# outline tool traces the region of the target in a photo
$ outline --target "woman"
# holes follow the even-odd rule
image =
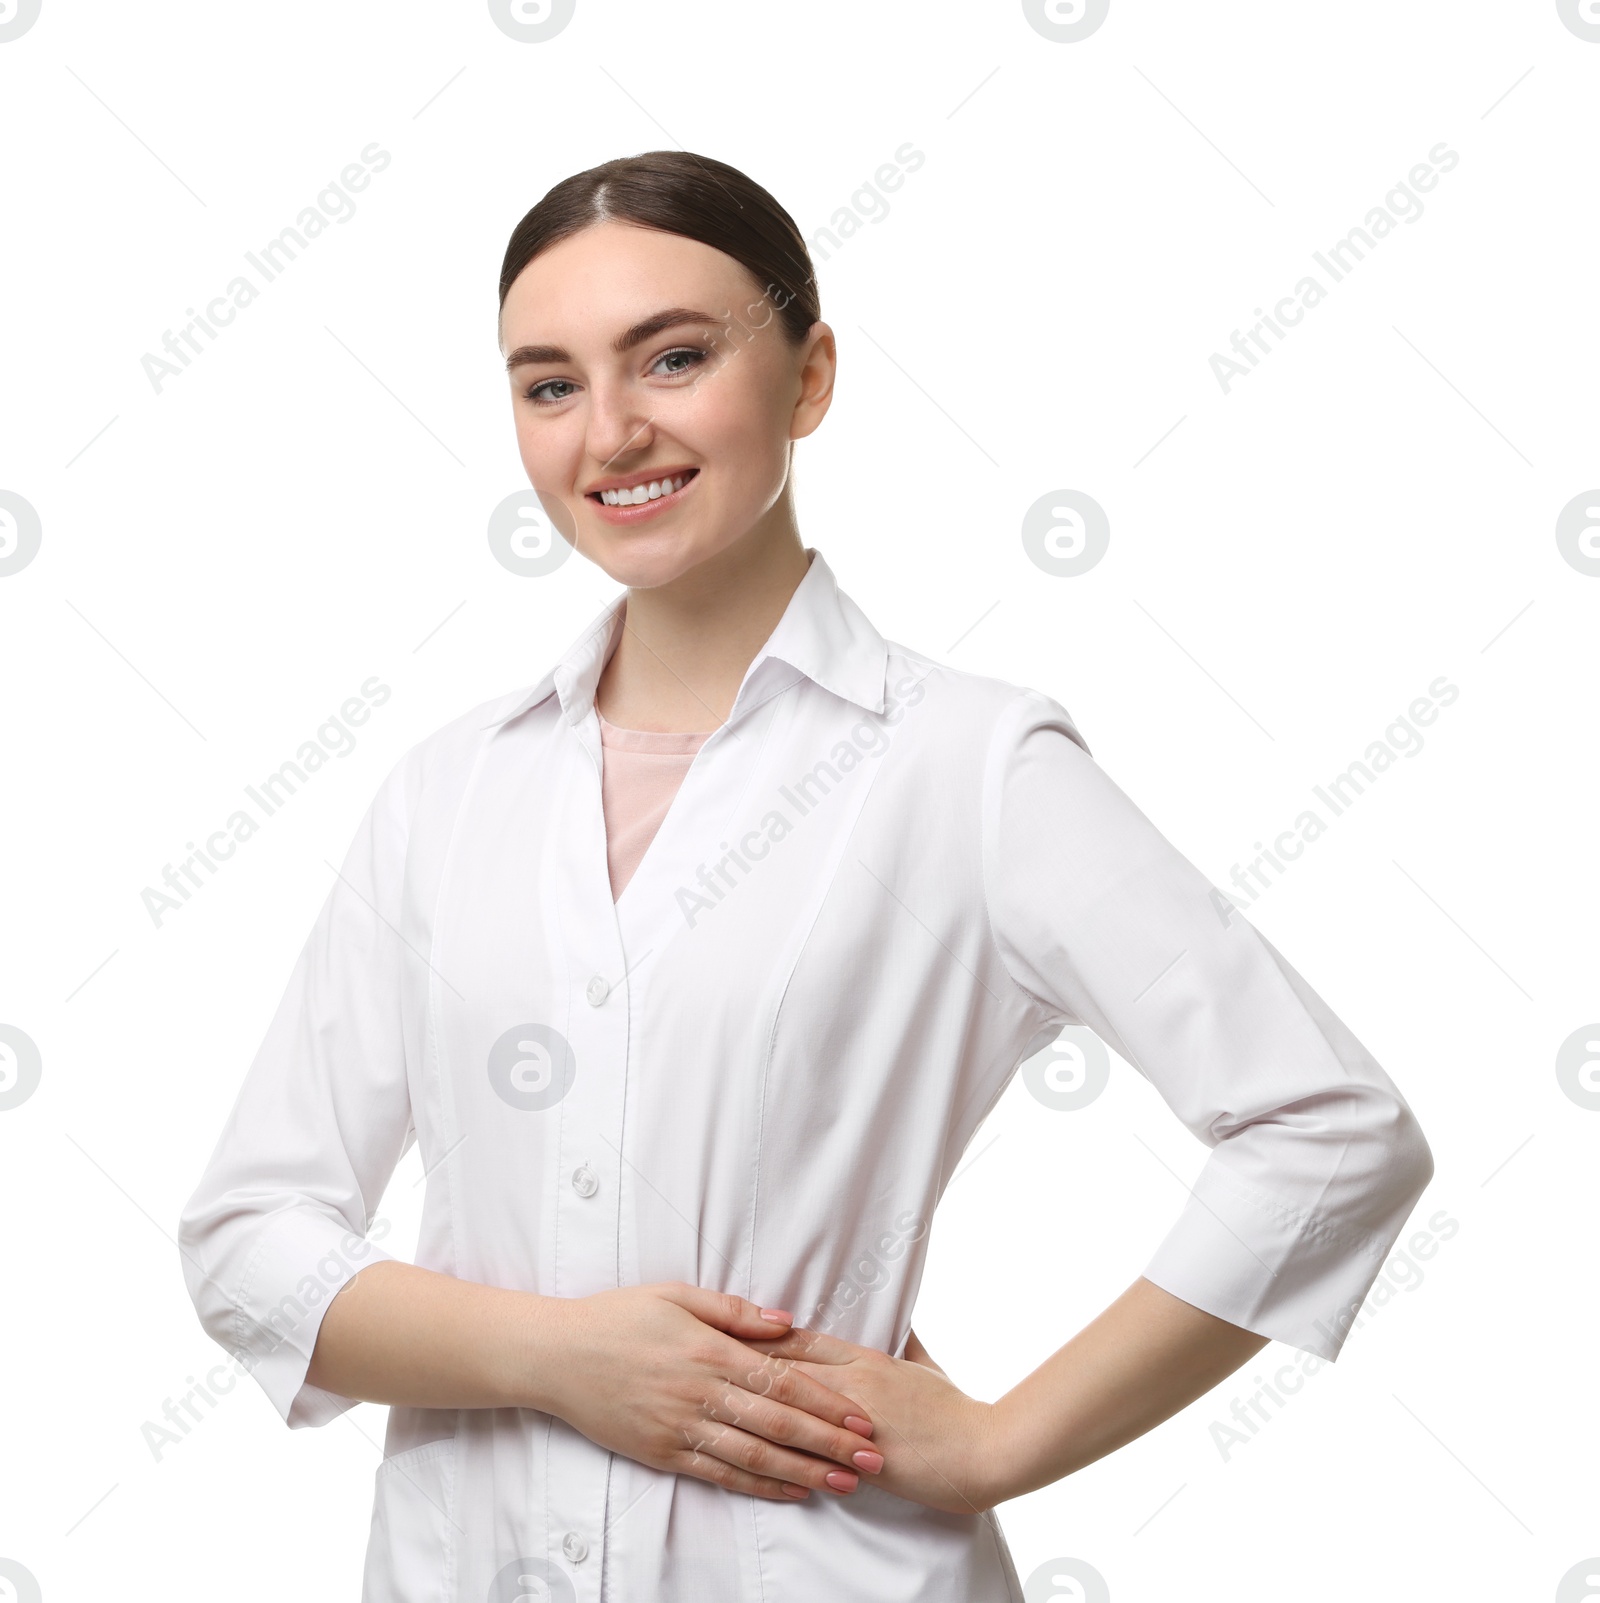
[[[1317,995],[1100,770],[1062,706],[1039,692],[948,668],[879,635],[795,525],[791,453],[827,415],[837,360],[801,235],[774,198],[732,167],[683,152],[609,162],[557,185],[516,227],[502,268],[500,329],[524,468],[561,537],[624,587],[534,687],[490,701],[420,742],[394,767],[365,817],[181,1227],[187,1280],[206,1329],[251,1369],[290,1426],[324,1425],[359,1399],[392,1404],[365,1576],[367,1600],[554,1598],[676,1603],[1021,1599],[994,1505],[1072,1472],[1158,1424],[1276,1339],[1331,1359],[1433,1169],[1419,1125],[1393,1083]],[[1212,1156],[1143,1277],[1095,1322],[995,1404],[968,1397],[936,1367],[909,1328],[934,1209],[973,1132],[1023,1061],[1071,1024],[1086,1024],[1142,1072]],[[428,1177],[417,1264],[397,1262],[369,1237],[386,1182],[414,1138]]]

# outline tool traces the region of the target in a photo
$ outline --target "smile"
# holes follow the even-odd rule
[[[658,499],[679,489],[689,480],[690,474],[683,474],[672,478],[643,481],[629,488],[606,490],[598,493],[603,504],[610,505],[641,504],[645,501]]]
[[[655,477],[644,477],[631,484],[612,487],[589,493],[587,498],[614,515],[608,521],[638,521],[641,515],[648,516],[670,503],[675,504],[685,489],[698,475],[699,469],[688,469],[675,474]]]

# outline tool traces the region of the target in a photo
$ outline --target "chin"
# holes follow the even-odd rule
[[[632,589],[651,589],[670,584],[722,547],[684,530],[617,531],[609,528],[589,533],[587,545],[581,540],[576,549],[600,567],[614,582]]]
[[[742,503],[735,509],[707,504],[695,508],[693,518],[682,514],[653,526],[644,523],[634,528],[599,525],[587,519],[576,548],[616,582],[633,589],[646,590],[670,585],[702,564],[724,556],[742,545],[749,547],[744,554],[748,558],[763,541],[762,504],[747,506]]]

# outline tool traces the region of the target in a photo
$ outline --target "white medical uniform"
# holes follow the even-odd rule
[[[353,1404],[305,1382],[320,1320],[335,1289],[386,1250],[365,1238],[397,1161],[415,1140],[428,1176],[417,1263],[466,1280],[564,1298],[670,1279],[736,1293],[848,1340],[900,1355],[910,1327],[935,1208],[973,1133],[1021,1063],[1070,1025],[1088,1026],[1147,1080],[1211,1154],[1143,1275],[1196,1308],[1331,1359],[1434,1167],[1417,1121],[1392,1080],[1311,988],[1105,774],[1056,700],[886,643],[810,547],[810,566],[719,728],[702,745],[637,871],[614,905],[609,885],[594,688],[621,626],[621,591],[537,685],[481,706],[416,744],[392,770],[363,819],[181,1225],[184,1271],[205,1329],[247,1364],[289,1426],[324,1425]],[[1018,1603],[1022,1593],[995,1513],[939,1513],[873,1487],[779,1504],[636,1464],[540,1411],[393,1409],[377,1484],[364,1594],[367,1603],[514,1603]]]

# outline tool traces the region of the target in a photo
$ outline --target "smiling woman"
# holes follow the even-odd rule
[[[622,588],[534,684],[490,699],[417,743],[389,774],[359,828],[179,1231],[188,1286],[207,1330],[242,1359],[290,1426],[324,1425],[363,1399],[391,1404],[367,1557],[366,1603],[504,1603],[531,1595],[571,1603],[1021,1603],[1022,1591],[994,1506],[1092,1464],[1205,1393],[1273,1338],[1331,1360],[1433,1169],[1427,1142],[1394,1083],[1322,1000],[1242,915],[1219,920],[1209,884],[1097,764],[1065,708],[1044,693],[947,667],[880,634],[798,532],[792,457],[830,409],[838,358],[801,235],[772,196],[730,166],[681,151],[610,161],[558,184],[516,226],[500,273],[500,337],[519,452],[530,482],[563,538]],[[1146,1271],[1102,1315],[995,1402],[969,1396],[933,1361],[911,1326],[937,1204],[974,1132],[1025,1060],[1071,1025],[1088,1025],[1142,1074],[1210,1156]],[[334,1252],[369,1231],[398,1159],[416,1142],[427,1180],[416,1264]]]
[[[559,183],[521,222],[511,236],[500,277],[500,334],[514,395],[517,438],[524,467],[553,524],[572,545],[625,585],[650,590],[755,535],[752,552],[793,523],[791,498],[793,442],[815,430],[829,406],[836,355],[833,333],[820,319],[815,278],[798,231],[769,195],[734,168],[687,152],[660,152],[605,164]],[[781,572],[792,589],[801,547],[796,539]]]

